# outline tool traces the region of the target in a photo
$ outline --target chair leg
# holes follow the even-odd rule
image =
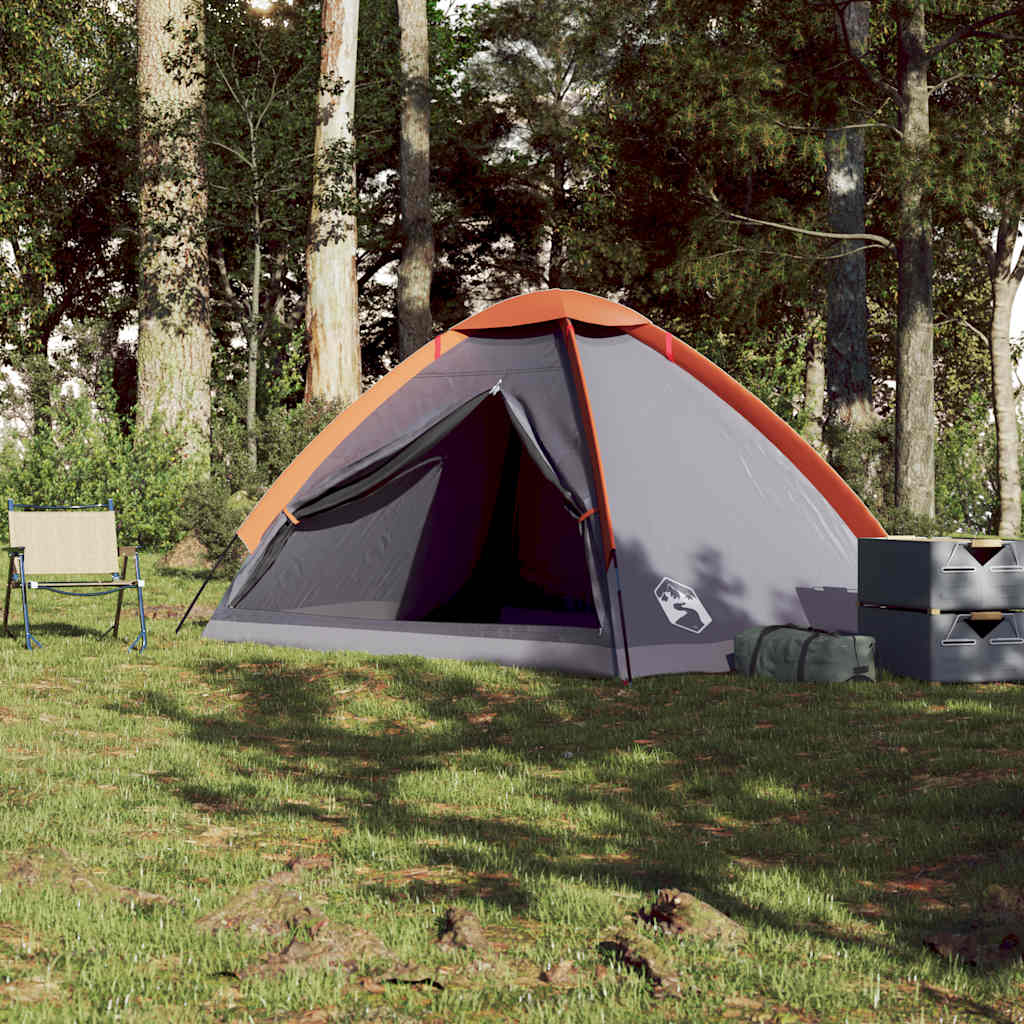
[[[24,554],[18,555],[19,565],[19,575],[20,579],[22,600],[25,635],[25,645],[28,650],[32,650],[33,645],[38,648],[42,647],[41,643],[32,635],[30,628],[27,595],[27,588],[24,569]]]
[[[122,608],[124,590],[122,588],[117,591],[117,598],[114,622],[110,631],[116,639],[118,636],[119,624]]]
[[[144,608],[143,595],[143,588],[144,582],[140,577],[139,555],[136,552],[135,559],[135,570],[136,574],[135,578],[140,622],[140,632],[132,643],[129,649],[136,649],[136,644],[140,644],[137,649],[140,653],[146,649],[147,643],[147,633]]]
[[[14,577],[16,556],[12,554],[9,558],[9,567],[7,576],[7,580],[4,609],[3,626],[6,635],[13,638],[13,635],[8,627],[10,602],[12,583]]]

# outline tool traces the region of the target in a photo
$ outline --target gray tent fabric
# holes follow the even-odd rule
[[[850,531],[829,504],[788,459],[743,417],[691,375],[667,372],[664,358],[627,335],[580,326],[575,331],[590,396],[614,522],[633,674],[640,676],[674,671],[680,663],[695,671],[728,671],[734,635],[754,624],[795,623],[856,632],[857,548],[850,543]],[[819,586],[847,593],[846,614],[824,619],[800,592]]]
[[[671,363],[639,332],[658,329],[626,308],[578,293],[548,292],[522,298],[543,311],[569,306],[603,319],[510,320],[502,327],[492,308],[448,345],[424,346],[398,385],[360,399],[350,428],[343,415],[306,451],[317,449],[262,520],[249,556],[204,630],[210,639],[501,662],[586,675],[641,676],[659,673],[728,670],[733,637],[748,626],[785,622],[855,632],[856,536],[849,522],[863,522],[870,533],[881,528],[840,480],[825,479],[813,453],[792,456],[758,422],[730,391],[723,398],[699,373]]]

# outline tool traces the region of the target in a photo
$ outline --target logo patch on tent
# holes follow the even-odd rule
[[[664,613],[671,624],[682,629],[695,633],[700,633],[711,623],[712,619],[695,591],[690,587],[679,583],[668,577],[664,577],[654,589],[654,593]]]

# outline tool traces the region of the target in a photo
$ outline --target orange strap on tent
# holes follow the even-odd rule
[[[293,525],[299,525],[300,520],[295,517],[289,509],[285,508],[283,511],[285,515],[288,519]]]
[[[441,335],[437,335],[434,340],[434,358],[435,360],[440,358],[442,354],[442,348]]]
[[[592,508],[587,511],[581,515],[577,517],[577,522],[582,524],[584,522],[589,518],[595,514],[597,508]]]
[[[674,362],[672,336],[668,331],[664,331],[664,353],[667,359]]]

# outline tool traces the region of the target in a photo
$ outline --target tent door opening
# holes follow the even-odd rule
[[[521,405],[499,393],[481,395],[436,424],[431,439],[418,438],[376,467],[363,481],[341,481],[333,493],[325,493],[312,508],[299,509],[299,524],[284,531],[280,545],[235,599],[235,606],[260,611],[279,611],[326,620],[464,624],[599,629],[584,537],[572,499],[551,481],[559,478],[533,434]]]
[[[599,624],[587,562],[584,538],[576,516],[558,489],[549,481],[526,448],[500,397],[483,403],[481,420],[488,419],[491,438],[504,444],[504,453],[494,461],[500,470],[490,482],[479,479],[466,486],[487,486],[491,491],[484,504],[490,507],[489,521],[476,558],[463,583],[451,597],[423,616],[426,621],[565,626],[597,629]],[[482,423],[471,423],[477,413],[457,429],[478,429]]]

